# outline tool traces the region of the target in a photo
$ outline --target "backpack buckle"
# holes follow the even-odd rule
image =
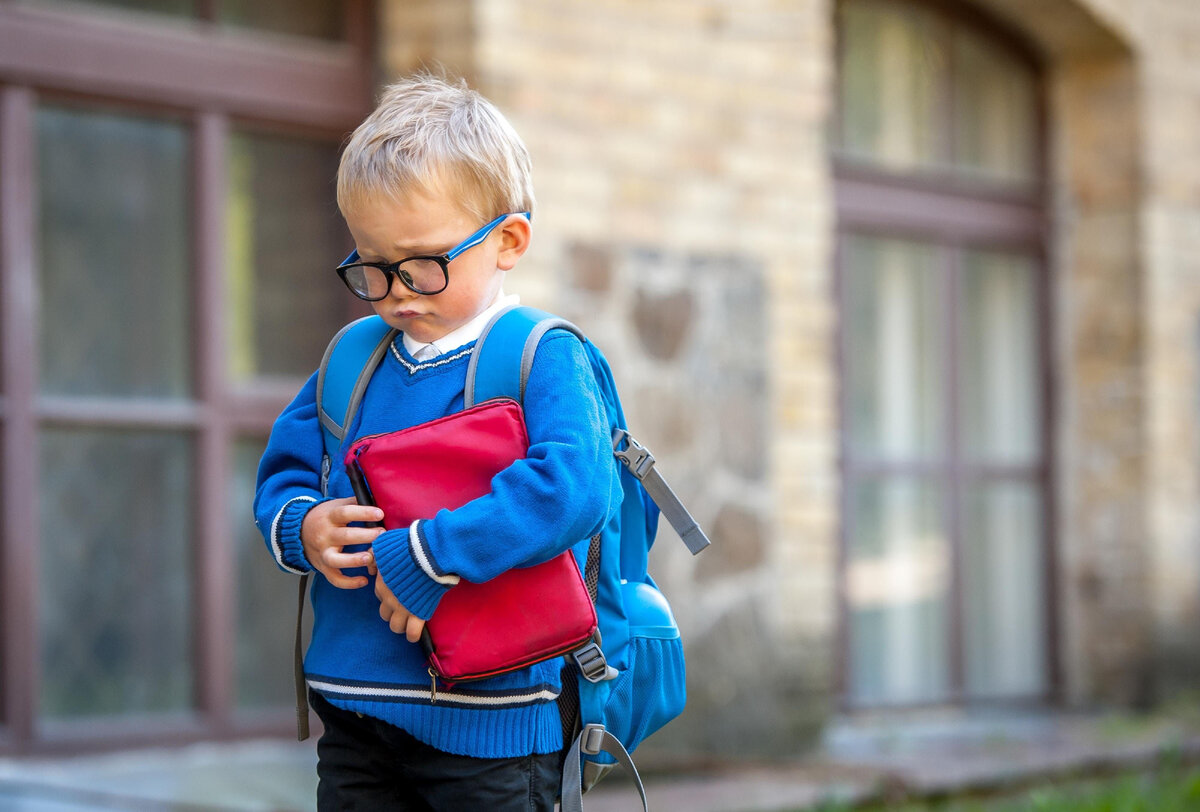
[[[604,741],[606,730],[605,726],[601,724],[589,724],[584,727],[580,735],[580,749],[584,754],[594,756],[599,755],[604,749]]]
[[[613,441],[614,454],[628,468],[632,475],[640,481],[645,479],[655,464],[655,458],[647,448],[639,443],[628,431],[619,428],[614,430]],[[629,443],[625,449],[619,448],[623,441]]]
[[[593,639],[571,654],[583,677],[590,682],[596,683],[617,677],[618,673],[615,669],[608,665],[604,655],[598,643]]]

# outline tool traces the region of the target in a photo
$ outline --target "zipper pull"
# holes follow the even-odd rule
[[[431,666],[427,670],[431,678],[431,704],[436,704],[437,698],[437,675]]]

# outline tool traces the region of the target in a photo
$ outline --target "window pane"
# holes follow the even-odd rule
[[[190,17],[195,15],[195,0],[81,0],[89,5],[109,6],[169,15]],[[47,0],[18,0],[24,4],[31,5],[47,4]],[[55,0],[53,4],[58,4],[62,0]]]
[[[229,307],[231,371],[235,380],[243,382],[270,376],[308,376],[317,366],[329,340],[344,321],[348,294],[333,270],[348,252],[351,241],[336,208],[334,183],[337,165],[337,147],[331,142],[237,134],[231,139],[229,161]]]
[[[1040,392],[1038,370],[1038,330],[1035,316],[1034,269],[1031,259],[1013,254],[966,252],[964,258],[961,364],[964,445],[969,458],[976,461],[1034,464],[1040,459]]]
[[[235,564],[238,575],[238,606],[236,668],[237,702],[243,708],[288,707],[294,702],[292,663],[293,659],[294,615],[297,593],[297,577],[280,571],[271,558],[253,521],[252,512],[257,466],[265,447],[265,440],[247,440],[236,443],[235,452],[235,468],[230,493],[232,537],[236,547]],[[311,620],[311,612],[306,612],[306,621]]]
[[[330,39],[340,39],[343,33],[344,0],[290,0],[286,3],[271,3],[260,0],[221,0],[218,6],[218,19],[223,22],[238,26],[298,35]]]
[[[841,148],[850,155],[861,156],[890,169],[905,170],[944,163],[947,151],[942,116],[949,61],[945,48],[949,40],[944,22],[933,11],[917,5],[862,0],[843,5],[841,23]]]
[[[917,243],[851,236],[844,241],[846,311],[842,314],[846,333],[850,435],[853,452],[864,457],[908,461],[937,454],[942,448],[943,407],[941,349],[945,340],[939,306],[941,286],[937,252],[931,247]]]
[[[41,434],[41,518],[39,612],[41,648],[40,714],[52,718],[187,710],[192,698],[191,545],[192,444],[186,436],[170,433],[50,429]]]
[[[40,246],[42,389],[46,394],[185,397],[190,390],[189,313],[189,230],[188,133],[183,127],[169,122],[45,107],[37,113]]]
[[[1031,68],[1017,60],[1000,48],[968,30],[959,29],[955,36],[956,75],[954,113],[955,165],[971,173],[1003,181],[1030,181],[1036,176],[1036,77]]]
[[[970,488],[965,503],[963,586],[966,633],[966,678],[968,695],[981,698],[1041,695],[1046,685],[1044,654],[1045,624],[1040,499],[1035,485],[1024,483],[997,483]]]
[[[846,571],[851,663],[850,698],[857,704],[886,704],[919,702],[942,699],[948,685],[947,622],[948,545],[940,523],[941,499],[937,489],[921,482],[891,480],[856,484],[851,501],[853,536],[849,541],[849,557]]]

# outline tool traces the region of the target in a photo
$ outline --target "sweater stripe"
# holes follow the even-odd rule
[[[548,686],[542,685],[519,690],[488,692],[450,689],[439,687],[434,698],[429,686],[373,684],[356,681],[348,681],[310,675],[306,680],[309,686],[328,698],[337,698],[384,702],[421,703],[447,707],[500,709],[519,707],[557,700],[559,693]]]
[[[414,559],[428,577],[438,583],[445,586],[453,586],[458,584],[461,580],[459,576],[448,573],[443,573],[434,563],[419,529],[420,520],[418,519],[411,524],[409,532],[409,544]]]
[[[288,501],[282,506],[273,519],[270,533],[272,554],[280,567],[289,572],[301,575],[305,574],[304,570],[289,565],[285,562],[280,533],[280,523],[289,506],[297,502],[316,502],[316,498],[305,496],[299,496]]]

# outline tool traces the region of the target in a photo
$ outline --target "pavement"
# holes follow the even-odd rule
[[[796,812],[839,801],[848,805],[871,800],[1013,790],[1043,780],[1150,768],[1165,758],[1200,763],[1200,725],[1195,708],[1183,713],[1161,713],[1149,718],[1123,715],[1005,714],[967,715],[960,711],[834,720],[819,746],[804,756],[770,763],[723,760],[690,763],[667,770],[650,758],[643,775],[652,810],[703,812]],[[313,743],[262,740],[71,757],[0,759],[0,812],[308,812],[314,808],[316,759]],[[586,812],[623,812],[640,807],[633,785],[614,775],[584,797]]]

